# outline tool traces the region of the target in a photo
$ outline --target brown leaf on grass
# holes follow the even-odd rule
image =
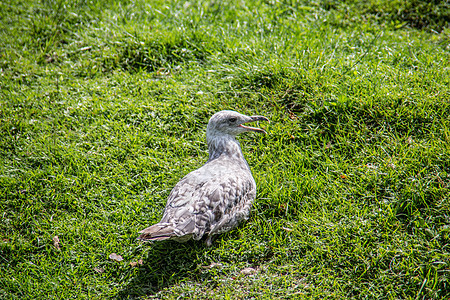
[[[253,268],[249,267],[247,268],[245,268],[240,271],[241,274],[246,275],[252,275],[258,272],[257,271],[257,270]]]
[[[293,113],[289,111],[289,118],[293,120],[298,120],[298,117]],[[289,94],[288,93],[288,91],[286,91],[285,95]]]
[[[216,263],[214,262],[212,263],[208,266],[202,266],[202,268],[207,269],[220,268],[224,265],[221,263]]]
[[[113,253],[109,255],[109,258],[112,260],[119,262],[123,260],[122,256],[119,255],[115,253]]]
[[[103,270],[105,269],[101,268],[94,267],[94,271],[96,271],[98,273],[102,273],[105,271]]]
[[[165,68],[161,68],[159,69],[158,69],[156,74],[159,76],[169,76],[170,74],[170,70],[169,70]]]
[[[59,244],[60,242],[59,237],[56,235],[52,238],[54,246],[57,250],[60,250],[60,244]]]
[[[140,259],[136,262],[130,262],[130,266],[132,267],[136,267],[138,265],[143,265],[143,261],[144,260]]]

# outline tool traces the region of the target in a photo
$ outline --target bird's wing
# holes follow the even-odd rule
[[[199,239],[205,234],[209,233],[213,234],[226,231],[236,226],[238,222],[248,217],[252,202],[256,195],[256,185],[249,171],[238,169],[232,170],[218,167],[216,168],[209,166],[209,168],[201,168],[186,175],[183,179],[178,182],[169,195],[163,218],[159,224],[174,224],[177,232],[177,236],[192,234],[194,239]]]

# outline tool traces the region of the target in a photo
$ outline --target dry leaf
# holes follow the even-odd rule
[[[366,164],[366,167],[370,169],[375,169],[375,171],[378,167],[370,163]]]
[[[112,260],[119,262],[123,260],[122,256],[119,255],[115,253],[113,253],[109,255],[109,258]]]
[[[136,262],[130,262],[130,266],[132,267],[136,267],[138,265],[143,265],[143,261],[144,260],[140,259]]]
[[[293,120],[297,120],[298,118],[294,113],[290,112],[289,113],[289,118]],[[286,91],[286,93],[285,96],[287,93]]]
[[[285,227],[283,227],[281,228],[288,232],[292,232],[293,230],[293,229]]]
[[[58,235],[54,236],[52,240],[53,240],[54,244],[54,247],[59,250],[60,250],[60,244],[59,246],[60,241],[58,236],[56,236]]]
[[[204,269],[221,268],[223,266],[222,263],[216,263],[214,262],[212,263],[208,266],[203,266]]]
[[[166,76],[170,75],[170,70],[163,68],[161,68],[157,70],[156,74],[159,76]]]
[[[252,275],[256,273],[257,271],[256,269],[249,267],[247,268],[245,268],[239,272],[242,274],[245,275]]]
[[[94,271],[96,271],[98,273],[102,273],[105,271],[103,270],[105,269],[101,268],[94,267]]]

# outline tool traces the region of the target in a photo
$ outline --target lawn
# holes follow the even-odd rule
[[[0,2],[0,299],[13,299],[450,299],[450,14],[450,5],[445,1],[319,1],[236,0],[214,1],[127,1],[9,0]],[[266,116],[272,121],[259,124],[268,135],[249,133],[238,137],[257,184],[258,192],[249,220],[234,230],[217,237],[210,248],[200,242],[179,243],[170,241],[150,244],[137,241],[138,231],[160,220],[168,194],[179,179],[208,160],[205,131],[209,116],[222,109]]]

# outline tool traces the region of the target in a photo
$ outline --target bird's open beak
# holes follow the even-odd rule
[[[269,121],[269,119],[263,116],[251,116],[249,120],[244,123],[248,123],[258,121]],[[238,125],[248,131],[250,131],[261,132],[266,134],[267,133],[265,130],[258,128],[253,127],[245,126],[242,124]]]

